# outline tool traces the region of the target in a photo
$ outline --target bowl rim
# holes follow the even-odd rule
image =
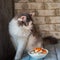
[[[48,52],[46,54],[43,54],[42,53],[38,55],[47,55],[49,51],[46,49],[42,48]],[[33,55],[34,53],[32,54],[30,52],[28,52],[29,55]],[[36,54],[36,53],[35,53]]]

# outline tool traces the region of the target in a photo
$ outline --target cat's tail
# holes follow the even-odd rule
[[[50,36],[46,36],[48,37],[44,37],[43,40],[45,43],[47,40],[48,43],[53,44],[57,44],[58,43],[58,39],[56,37]]]

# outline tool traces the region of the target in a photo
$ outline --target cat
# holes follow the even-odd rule
[[[40,34],[38,30],[37,32],[38,29],[36,29],[35,24],[33,22],[33,17],[34,13],[24,13],[20,14],[14,17],[9,23],[9,32],[11,39],[12,42],[16,50],[16,54],[14,60],[18,60],[21,59],[21,58],[23,51],[27,51],[27,52],[33,49],[34,48],[39,47],[43,47],[43,41],[41,37],[40,38]]]

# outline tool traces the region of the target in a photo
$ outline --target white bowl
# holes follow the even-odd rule
[[[46,54],[38,53],[32,53],[28,52],[29,55],[33,58],[34,58],[38,59],[43,58],[48,54],[48,50],[47,49],[43,49],[47,51],[47,53]]]

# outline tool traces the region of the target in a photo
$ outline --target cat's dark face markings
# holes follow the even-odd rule
[[[18,24],[19,26],[23,26],[28,29],[31,29],[33,25],[33,20],[31,15],[27,13],[22,13],[24,14],[21,14],[17,17],[23,20],[19,21],[18,19]]]
[[[27,13],[24,13],[20,15],[22,16],[26,16],[26,22],[28,22],[32,21],[32,19],[31,15]]]

